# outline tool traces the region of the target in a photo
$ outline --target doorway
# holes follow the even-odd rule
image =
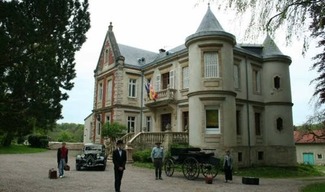
[[[169,114],[162,114],[161,117],[161,131],[166,131],[166,128],[167,124],[171,125],[171,113],[167,113]]]
[[[314,154],[312,153],[303,153],[303,163],[306,164],[310,165],[314,165]]]

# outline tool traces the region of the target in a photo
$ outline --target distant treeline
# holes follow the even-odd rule
[[[56,141],[63,142],[61,141],[70,142],[83,142],[84,129],[84,125],[83,124],[67,123],[60,123],[62,124],[57,124],[55,128],[51,131],[48,132],[49,140],[52,141]]]

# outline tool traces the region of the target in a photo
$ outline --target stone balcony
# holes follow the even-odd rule
[[[149,100],[148,97],[145,101],[145,105],[148,107],[157,107],[165,105],[167,105],[176,101],[176,89],[172,89],[168,88],[157,92],[158,96],[156,100]]]

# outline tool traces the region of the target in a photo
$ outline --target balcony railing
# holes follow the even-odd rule
[[[159,104],[160,103],[167,102],[165,101],[169,102],[176,99],[176,91],[178,90],[174,89],[166,88],[168,89],[166,89],[159,91],[155,92],[157,93],[157,98],[156,100],[152,100],[148,99],[146,100],[146,104],[150,104],[149,105],[153,103]]]

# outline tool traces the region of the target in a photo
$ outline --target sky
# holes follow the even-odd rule
[[[63,108],[62,113],[63,119],[59,120],[58,123],[75,123],[84,124],[84,119],[91,114],[93,108],[94,94],[94,72],[109,24],[112,22],[114,34],[118,43],[155,52],[162,48],[168,50],[185,43],[185,39],[196,31],[207,10],[208,5],[208,1],[196,0],[107,0],[89,0],[89,9],[91,16],[91,27],[87,33],[87,40],[76,54],[76,70],[77,76],[74,81],[75,85],[73,89],[67,93],[70,95],[68,100],[62,102]],[[309,70],[313,62],[311,58],[317,53],[313,42],[311,42],[310,48],[304,58],[301,53],[302,47],[302,43],[295,39],[291,45],[286,46],[284,38],[276,37],[274,40],[282,53],[291,57],[292,61],[290,68],[293,109],[293,121],[294,125],[300,125],[304,123],[308,117],[313,114],[314,106],[311,101],[315,86],[309,83],[318,75],[315,71]],[[229,12],[220,11],[215,4],[211,3],[210,8],[220,23],[224,30],[236,36],[237,43],[245,43],[243,39],[244,32],[242,23],[233,13]],[[267,34],[258,38],[247,43],[261,44]]]

